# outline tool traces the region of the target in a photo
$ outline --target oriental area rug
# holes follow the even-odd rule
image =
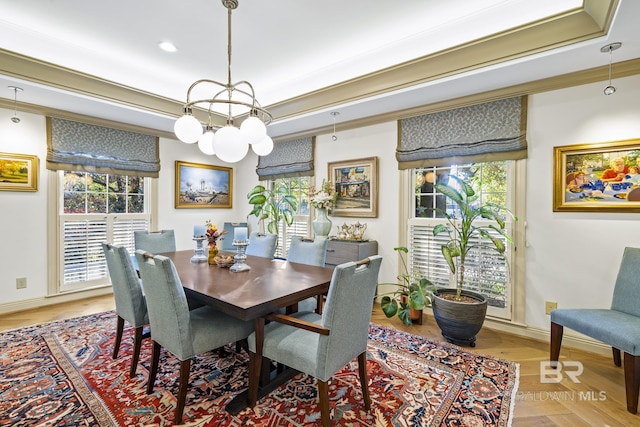
[[[0,333],[0,426],[172,426],[177,391],[178,359],[163,351],[154,391],[150,396],[145,393],[152,343],[144,339],[136,378],[128,378],[132,346],[132,329],[125,329],[118,359],[112,359],[116,325],[115,311],[50,323]],[[372,405],[370,412],[365,410],[355,360],[329,380],[330,405],[333,424],[340,426],[510,426],[519,374],[517,364],[470,352],[458,347],[372,324],[370,328],[367,356],[367,367]],[[244,350],[236,354],[233,344],[221,358],[216,350],[196,357],[191,366],[190,384],[183,419],[184,426],[320,426],[320,413],[314,379],[300,373],[259,401],[256,407],[231,415],[223,409],[233,397],[246,389],[248,357]]]

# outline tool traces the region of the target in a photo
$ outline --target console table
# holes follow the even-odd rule
[[[337,240],[330,240],[327,247],[325,265],[328,266],[334,266],[351,261],[358,261],[370,256],[377,254],[378,241],[359,241]]]

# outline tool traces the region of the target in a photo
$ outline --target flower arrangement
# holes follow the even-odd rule
[[[218,239],[224,240],[222,236],[228,232],[224,231],[220,231],[211,221],[207,220],[205,224],[206,226],[206,230],[205,234],[208,240],[209,247],[215,247]]]
[[[337,199],[337,194],[333,185],[331,181],[323,180],[322,184],[319,190],[317,191],[313,188],[309,188],[309,195],[310,201],[315,208],[319,208],[330,209],[334,207]]]

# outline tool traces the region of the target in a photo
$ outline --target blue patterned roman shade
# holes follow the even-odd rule
[[[279,142],[274,144],[274,149],[269,155],[259,157],[258,165],[256,171],[261,180],[301,176],[310,176],[314,174],[314,137]]]
[[[506,99],[399,120],[399,138],[396,156],[400,169],[407,169],[416,167],[441,166],[464,163],[522,159],[527,157],[526,124],[526,114],[527,96]]]
[[[157,178],[160,168],[158,137],[55,118],[47,117],[47,169],[54,170],[64,170],[144,176]]]

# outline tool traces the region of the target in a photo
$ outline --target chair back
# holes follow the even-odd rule
[[[320,266],[325,266],[326,252],[329,240],[326,238],[317,238],[314,240],[303,239],[299,236],[291,236],[290,246],[288,251],[287,260],[291,262]]]
[[[247,227],[247,222],[225,222],[223,226],[223,231],[227,233],[224,235],[220,245],[219,249],[225,251],[234,251],[237,249],[233,245],[234,234],[235,228],[240,227]]]
[[[330,335],[320,337],[318,351],[318,367],[320,371],[324,361],[325,378],[328,378],[350,361],[366,350],[371,315],[374,298],[378,282],[378,275],[382,260],[382,256],[377,255],[369,257],[369,263],[359,264],[352,262],[341,264],[335,267],[332,278],[322,316],[322,326],[330,330]]]
[[[246,249],[246,254],[256,256],[268,258],[274,258],[278,236],[275,234],[264,234],[256,232],[252,232],[249,237],[249,244]]]
[[[181,360],[186,360],[194,355],[194,350],[191,338],[191,327],[189,309],[184,290],[173,263],[169,258],[159,255],[151,255],[142,250],[136,250],[136,257],[145,292],[153,340],[172,353]]]
[[[623,256],[614,289],[611,309],[640,317],[640,248],[636,248],[626,247],[624,251]]]
[[[136,250],[140,249],[150,253],[154,253],[154,254],[166,252],[172,252],[176,251],[176,246],[174,230],[162,230],[157,232],[141,231],[134,231],[134,242]]]
[[[140,281],[134,268],[130,255],[125,247],[120,247],[102,243],[102,247],[106,260],[107,266],[111,280],[115,300],[116,310],[119,316],[128,322],[134,327],[140,327],[148,324],[147,307],[145,299],[142,292]]]

